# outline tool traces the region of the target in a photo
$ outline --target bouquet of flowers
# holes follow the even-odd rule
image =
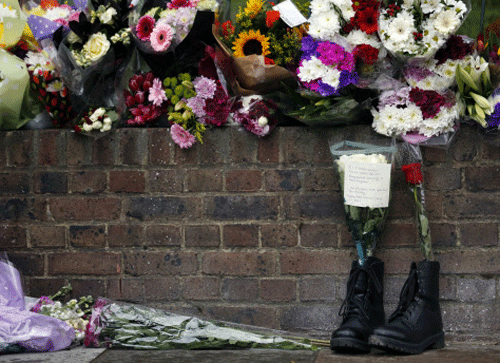
[[[249,96],[244,96],[238,99],[233,105],[233,110],[230,115],[232,120],[237,124],[243,126],[248,131],[258,136],[262,137],[268,135],[276,126],[278,122],[277,114],[278,110],[278,107],[276,103],[270,99],[267,99],[260,95],[253,95]]]
[[[391,184],[391,173],[396,149],[395,145],[387,146],[372,145],[348,141],[331,145],[330,150],[334,158],[337,169],[344,201],[344,207],[347,225],[357,248],[360,265],[363,265],[366,258],[373,255],[373,252],[382,233],[388,213]]]
[[[238,94],[267,93],[281,87],[280,82],[293,80],[293,75],[285,68],[295,64],[302,37],[305,30],[304,24],[307,20],[299,10],[300,4],[287,1],[274,5],[264,0],[248,0],[244,8],[240,8],[233,19],[230,15],[232,9],[221,9],[216,18],[213,29],[214,35],[222,51],[218,60],[220,67],[229,81],[234,92]],[[285,12],[292,12],[298,21],[286,23],[283,19]],[[225,6],[231,6],[232,2],[225,2]]]
[[[464,107],[462,102],[456,97],[455,93],[448,90],[447,92],[439,92],[431,90],[425,90],[402,85],[400,88],[396,89],[383,91],[380,96],[378,106],[371,110],[373,117],[373,127],[376,132],[388,136],[401,136],[405,137],[416,136],[419,142],[423,141],[430,138],[454,131],[457,121],[463,113]]]
[[[97,108],[92,108],[83,114],[81,119],[79,123],[74,126],[75,132],[82,133],[82,132],[88,135],[93,135],[95,131],[100,131],[101,134],[112,129],[113,125],[115,125],[119,118],[116,110],[112,108],[99,107]]]
[[[90,347],[109,346],[119,348],[168,350],[169,349],[212,349],[235,348],[265,348],[270,349],[309,350],[317,348],[301,339],[293,340],[275,336],[268,336],[225,326],[220,323],[209,322],[194,317],[184,316],[144,306],[115,302],[99,299],[94,306],[89,324],[86,331],[85,345]]]
[[[123,93],[123,95],[127,109],[125,117],[127,119],[126,123],[131,126],[143,126],[156,120],[161,116],[167,113],[167,106],[169,103],[162,83],[160,79],[155,77],[152,72],[134,74],[128,83],[128,88]]]
[[[438,49],[443,46],[449,36],[455,34],[471,9],[470,0],[396,0],[390,2],[388,6],[381,9],[378,22],[380,38],[385,48],[397,58],[405,60],[411,58],[418,61],[430,59]]]
[[[54,126],[61,127],[69,124],[76,116],[69,98],[69,93],[53,63],[46,52],[42,51],[37,52],[29,51],[23,61],[26,63],[31,82],[30,83],[32,89],[36,94],[38,99],[43,105],[50,116]]]

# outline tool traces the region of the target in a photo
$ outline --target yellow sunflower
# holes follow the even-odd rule
[[[233,43],[234,57],[242,57],[254,54],[261,55],[265,56],[270,54],[269,47],[270,47],[269,38],[264,35],[260,33],[260,29],[256,31],[252,30],[247,31],[243,31],[239,33],[237,39]]]
[[[263,4],[263,0],[248,0],[246,7],[244,11],[246,15],[250,17],[252,20],[261,11]]]

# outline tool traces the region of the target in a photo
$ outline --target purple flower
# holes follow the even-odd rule
[[[355,72],[342,71],[339,78],[339,84],[338,89],[342,89],[350,84],[356,84],[358,81],[358,74]]]
[[[327,84],[320,80],[318,82],[318,87],[316,91],[317,92],[321,94],[321,95],[325,97],[339,94],[337,89]]]
[[[304,54],[303,55],[304,58],[307,59],[314,55],[315,57],[317,54],[316,50],[318,43],[310,36],[307,36],[303,37],[302,42],[301,49]]]
[[[205,99],[209,99],[213,98],[217,87],[215,80],[205,77],[201,76],[203,77],[198,77],[194,79],[193,84],[194,85],[197,96]]]
[[[319,54],[320,54],[318,58],[322,61],[323,64],[328,65],[339,64],[344,58],[346,53],[343,47],[337,44],[326,41],[318,44],[317,50]]]
[[[206,102],[204,98],[196,96],[197,97],[192,97],[188,99],[187,99],[186,103],[188,107],[192,109],[193,112],[197,118],[203,118],[206,114],[204,107],[205,107]]]

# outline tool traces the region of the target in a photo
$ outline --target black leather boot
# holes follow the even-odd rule
[[[410,272],[401,292],[399,305],[395,312],[390,316],[386,325],[376,328],[369,340],[372,346],[386,351],[409,354],[418,354],[427,349],[444,348],[444,336],[442,319],[439,301],[439,272],[440,266],[439,262],[425,260],[417,264],[412,263]]]
[[[338,314],[343,317],[340,327],[333,332],[330,343],[331,349],[337,352],[352,353],[366,353],[370,351],[370,346],[368,343],[368,339],[374,328],[385,323],[385,317],[383,305],[383,285],[384,263],[378,259],[373,257],[368,257],[363,266],[359,265],[358,261],[353,262],[348,281],[346,297]]]

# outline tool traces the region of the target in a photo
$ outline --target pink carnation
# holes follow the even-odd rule
[[[194,136],[178,124],[173,124],[170,130],[173,141],[181,148],[185,148],[185,149],[189,148],[194,144],[196,140]]]
[[[151,44],[154,50],[160,52],[166,51],[170,46],[173,38],[174,32],[172,28],[169,24],[163,22],[159,22],[153,30],[150,37]]]

